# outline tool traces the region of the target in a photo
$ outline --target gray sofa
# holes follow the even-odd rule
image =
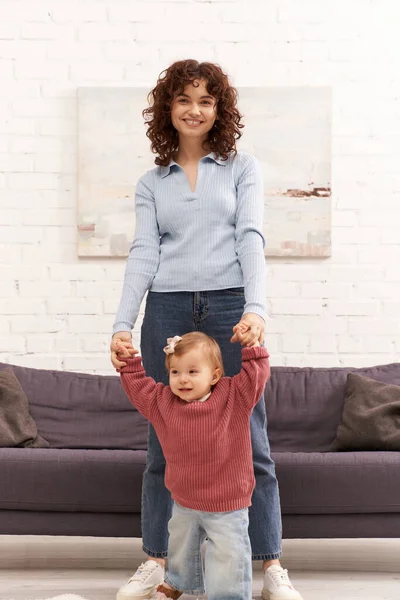
[[[140,537],[141,483],[145,463],[147,423],[131,405],[121,388],[118,376],[99,376],[12,366],[13,370],[29,399],[30,411],[40,433],[50,444],[50,448],[0,448],[0,534],[24,534]],[[275,367],[266,388],[269,436],[279,481],[285,538],[386,537],[400,537],[400,452],[330,452],[342,414],[347,374],[352,371],[380,381],[400,385],[400,363],[362,369],[338,368],[303,368]],[[11,366],[0,362],[0,370]]]

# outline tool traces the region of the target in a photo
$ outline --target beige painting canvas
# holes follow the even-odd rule
[[[258,157],[264,176],[264,233],[266,240],[265,256],[308,257],[327,257],[331,251],[331,89],[323,87],[268,87],[262,88],[239,88],[239,107],[244,116],[245,127],[237,148],[247,150]],[[92,88],[86,87],[78,89],[78,256],[127,256],[135,232],[134,194],[136,182],[143,173],[154,166],[154,157],[151,153],[142,115],[143,108],[147,106],[147,88]]]

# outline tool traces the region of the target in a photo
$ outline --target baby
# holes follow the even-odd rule
[[[231,600],[252,600],[252,574],[251,551],[248,533],[248,509],[255,483],[249,421],[253,408],[260,398],[270,374],[269,353],[256,342],[255,346],[242,348],[242,370],[232,378],[225,377],[220,348],[214,339],[200,332],[193,332],[169,339],[166,348],[166,366],[169,373],[169,385],[165,386],[146,376],[140,357],[126,358],[126,365],[120,371],[122,385],[132,403],[154,426],[166,459],[165,485],[171,492],[174,504],[169,526],[168,567],[164,583],[159,586],[151,599],[179,598],[183,593],[197,595],[205,593],[201,547],[207,537],[205,580],[209,600],[220,600],[225,597]],[[127,344],[121,347],[121,355],[127,356]],[[139,352],[131,347],[128,352],[134,356]]]

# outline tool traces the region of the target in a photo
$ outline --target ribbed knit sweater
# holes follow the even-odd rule
[[[232,154],[225,162],[212,153],[199,160],[197,182],[195,192],[191,191],[185,171],[172,159],[167,167],[157,167],[147,172],[137,183],[135,196],[136,226],[135,235],[127,261],[120,303],[112,332],[131,331],[135,324],[143,297],[148,290],[155,292],[204,291],[218,290],[244,286],[245,294],[244,313],[253,312],[265,319],[265,268],[263,228],[263,184],[260,166],[256,158],[246,152],[239,152],[235,158]]]
[[[250,432],[250,416],[263,391],[270,372],[268,352],[264,347],[242,348],[242,368],[239,374],[231,378],[225,376],[215,386],[209,398],[203,402],[196,401],[188,403],[173,394],[170,387],[156,382],[145,374],[140,358],[126,359],[127,365],[120,372],[122,385],[132,403],[154,426],[166,459],[165,483],[175,501],[183,507],[209,512],[221,512],[241,509],[251,505],[251,498],[255,483]]]

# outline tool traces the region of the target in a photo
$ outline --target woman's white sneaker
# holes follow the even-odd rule
[[[272,565],[267,568],[264,574],[264,580],[262,594],[262,598],[265,600],[302,600],[302,596],[294,588],[290,581],[287,570],[278,565]]]
[[[164,580],[164,568],[157,562],[153,560],[148,560],[141,564],[131,578],[118,590],[116,600],[147,600],[156,592],[157,586],[161,584]]]

